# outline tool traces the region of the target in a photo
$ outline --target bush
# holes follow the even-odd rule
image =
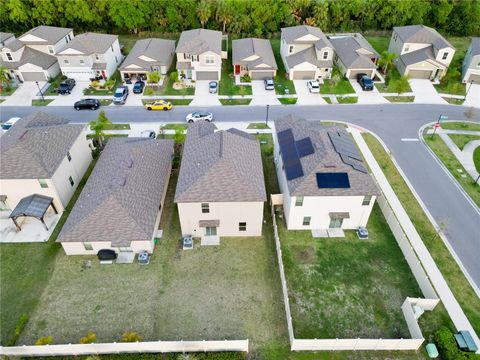
[[[144,95],[149,96],[150,96],[154,94],[154,91],[152,87],[148,86],[146,86],[144,90]]]
[[[39,338],[35,343],[35,345],[48,345],[52,344],[53,340],[51,336],[46,336]]]
[[[105,83],[105,87],[109,89],[113,87],[114,86],[116,82],[114,78],[113,79],[112,77],[108,79]]]
[[[435,334],[435,342],[437,346],[440,355],[443,360],[458,360],[479,359],[480,357],[473,353],[464,352],[458,348],[454,335],[452,331],[446,327],[441,327]]]
[[[125,332],[122,334],[121,341],[124,342],[138,342],[142,340],[142,337],[137,334],[136,332]]]
[[[160,74],[157,72],[152,72],[148,74],[148,78],[147,82],[150,83],[158,83],[160,79]]]
[[[176,71],[172,71],[169,76],[170,80],[173,82],[178,82],[178,72]]]
[[[92,81],[90,85],[90,86],[94,88],[98,88],[99,84],[99,82],[97,81]]]
[[[251,82],[251,80],[250,76],[246,75],[245,75],[241,77],[241,82]]]
[[[15,330],[14,334],[11,339],[8,340],[7,345],[8,346],[14,346],[15,344],[22,332],[29,320],[29,316],[26,314],[22,314],[15,328]]]
[[[80,344],[88,344],[96,342],[97,336],[96,338],[96,333],[92,331],[89,331],[86,336],[81,338],[80,340]]]

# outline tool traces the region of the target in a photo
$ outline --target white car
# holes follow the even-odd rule
[[[21,119],[20,117],[14,117],[10,119],[1,125],[3,132],[7,132],[15,123]]]
[[[155,131],[151,130],[145,130],[141,132],[140,137],[149,138],[155,139],[156,138],[156,134]]]
[[[320,91],[320,86],[317,80],[310,80],[306,82],[309,89],[310,93],[319,93]]]
[[[210,112],[204,112],[201,111],[197,112],[191,113],[186,116],[186,120],[188,123],[192,123],[198,121],[205,121],[209,122],[213,121],[213,114]]]

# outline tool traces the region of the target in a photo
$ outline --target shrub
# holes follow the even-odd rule
[[[97,336],[96,338],[96,333],[92,331],[89,331],[86,336],[81,338],[80,340],[80,344],[88,344],[96,342]]]
[[[114,86],[116,81],[115,80],[114,78],[109,78],[105,83],[105,87],[109,89],[113,87]]]
[[[439,353],[442,359],[447,360],[459,360],[478,359],[477,355],[473,353],[469,353],[461,351],[458,347],[456,342],[452,331],[446,327],[441,327],[435,334],[435,342],[438,348]]]
[[[51,336],[46,336],[39,338],[35,343],[35,345],[48,345],[52,344],[53,340]]]
[[[158,83],[160,79],[160,74],[157,72],[152,72],[148,74],[148,78],[147,82],[150,83]]]
[[[137,342],[142,340],[142,337],[140,336],[135,332],[125,332],[122,334],[121,341],[124,342]]]
[[[149,96],[154,94],[154,91],[152,87],[148,86],[146,86],[144,90],[144,95]]]
[[[66,80],[68,77],[66,75],[62,75],[61,78],[61,80]]]
[[[92,81],[90,85],[91,87],[96,88],[99,86],[99,82],[97,81]]]
[[[169,76],[170,80],[174,82],[178,82],[178,72],[176,71],[172,71]]]
[[[26,314],[22,314],[15,328],[15,330],[14,334],[11,339],[10,338],[6,346],[14,346],[15,344],[22,332],[29,320],[29,316]]]
[[[251,82],[251,79],[249,75],[245,75],[241,77],[241,82]]]

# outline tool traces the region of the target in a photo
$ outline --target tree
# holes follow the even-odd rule
[[[137,334],[136,332],[125,332],[122,334],[121,341],[124,342],[138,342],[142,340],[142,337]]]
[[[401,76],[401,77],[393,82],[392,87],[393,91],[399,94],[399,96],[403,93],[407,92],[410,90],[410,86],[408,81],[408,77],[406,76]]]
[[[176,144],[180,144],[184,142],[185,137],[184,130],[181,128],[177,129],[176,128],[175,133],[173,138],[175,143]]]
[[[106,116],[105,111],[101,110],[97,119],[93,121],[89,122],[90,129],[94,132],[93,136],[99,143],[100,148],[103,148],[104,144],[104,135],[105,137],[104,130],[105,130],[107,126],[112,124],[111,122]]]
[[[217,7],[215,15],[216,20],[222,23],[223,33],[227,32],[226,31],[226,25],[232,21],[234,16],[234,10],[231,3],[226,1],[227,0],[219,0],[217,4]]]
[[[9,79],[7,75],[8,69],[4,66],[0,66],[0,91],[4,90],[3,89],[3,86],[6,82],[8,85]]]
[[[96,335],[96,333],[92,331],[89,331],[86,336],[81,338],[80,340],[80,344],[90,344],[95,342],[97,338]]]
[[[202,26],[202,28],[204,28],[206,23],[209,19],[211,15],[212,11],[211,5],[209,1],[207,0],[201,0],[198,4],[196,11],[200,22]]]
[[[170,80],[173,82],[178,82],[178,72],[176,71],[172,71],[169,76]]]
[[[118,28],[127,30],[137,34],[140,28],[147,25],[147,18],[150,22],[150,15],[153,11],[153,3],[148,0],[131,0],[127,1],[109,1],[109,9],[108,13],[111,18]]]
[[[393,60],[396,59],[396,54],[394,53],[390,53],[387,51],[383,51],[381,55],[381,57],[378,62],[381,67],[383,68],[383,73],[386,74],[389,67],[392,66],[393,66]]]

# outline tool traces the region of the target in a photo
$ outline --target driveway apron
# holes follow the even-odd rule
[[[293,80],[294,85],[297,96],[297,105],[325,105],[328,103],[321,97],[320,93],[310,93],[309,89],[307,85],[307,80]]]
[[[444,100],[443,100],[434,87],[431,81],[426,79],[409,79],[409,83],[413,93],[415,97],[414,102],[417,103],[440,104],[449,104]]]
[[[200,80],[196,81],[195,88],[195,94],[190,106],[220,106],[221,104],[218,97],[218,93],[214,94],[209,93],[209,80],[204,81]]]
[[[360,85],[356,80],[351,79],[349,80],[354,90],[358,97],[358,103],[361,104],[379,104],[388,103],[388,100],[387,100],[379,93],[377,88],[375,87],[370,91],[364,91]]]
[[[1,104],[4,106],[32,106],[32,99],[35,99],[39,92],[38,86],[42,88],[46,83],[40,81],[38,85],[34,82],[24,82],[23,84],[19,85],[18,89]]]
[[[264,82],[260,80],[251,80],[252,92],[252,100],[249,104],[253,106],[270,105],[280,105],[280,101],[278,99],[276,95],[275,90],[265,90]]]

